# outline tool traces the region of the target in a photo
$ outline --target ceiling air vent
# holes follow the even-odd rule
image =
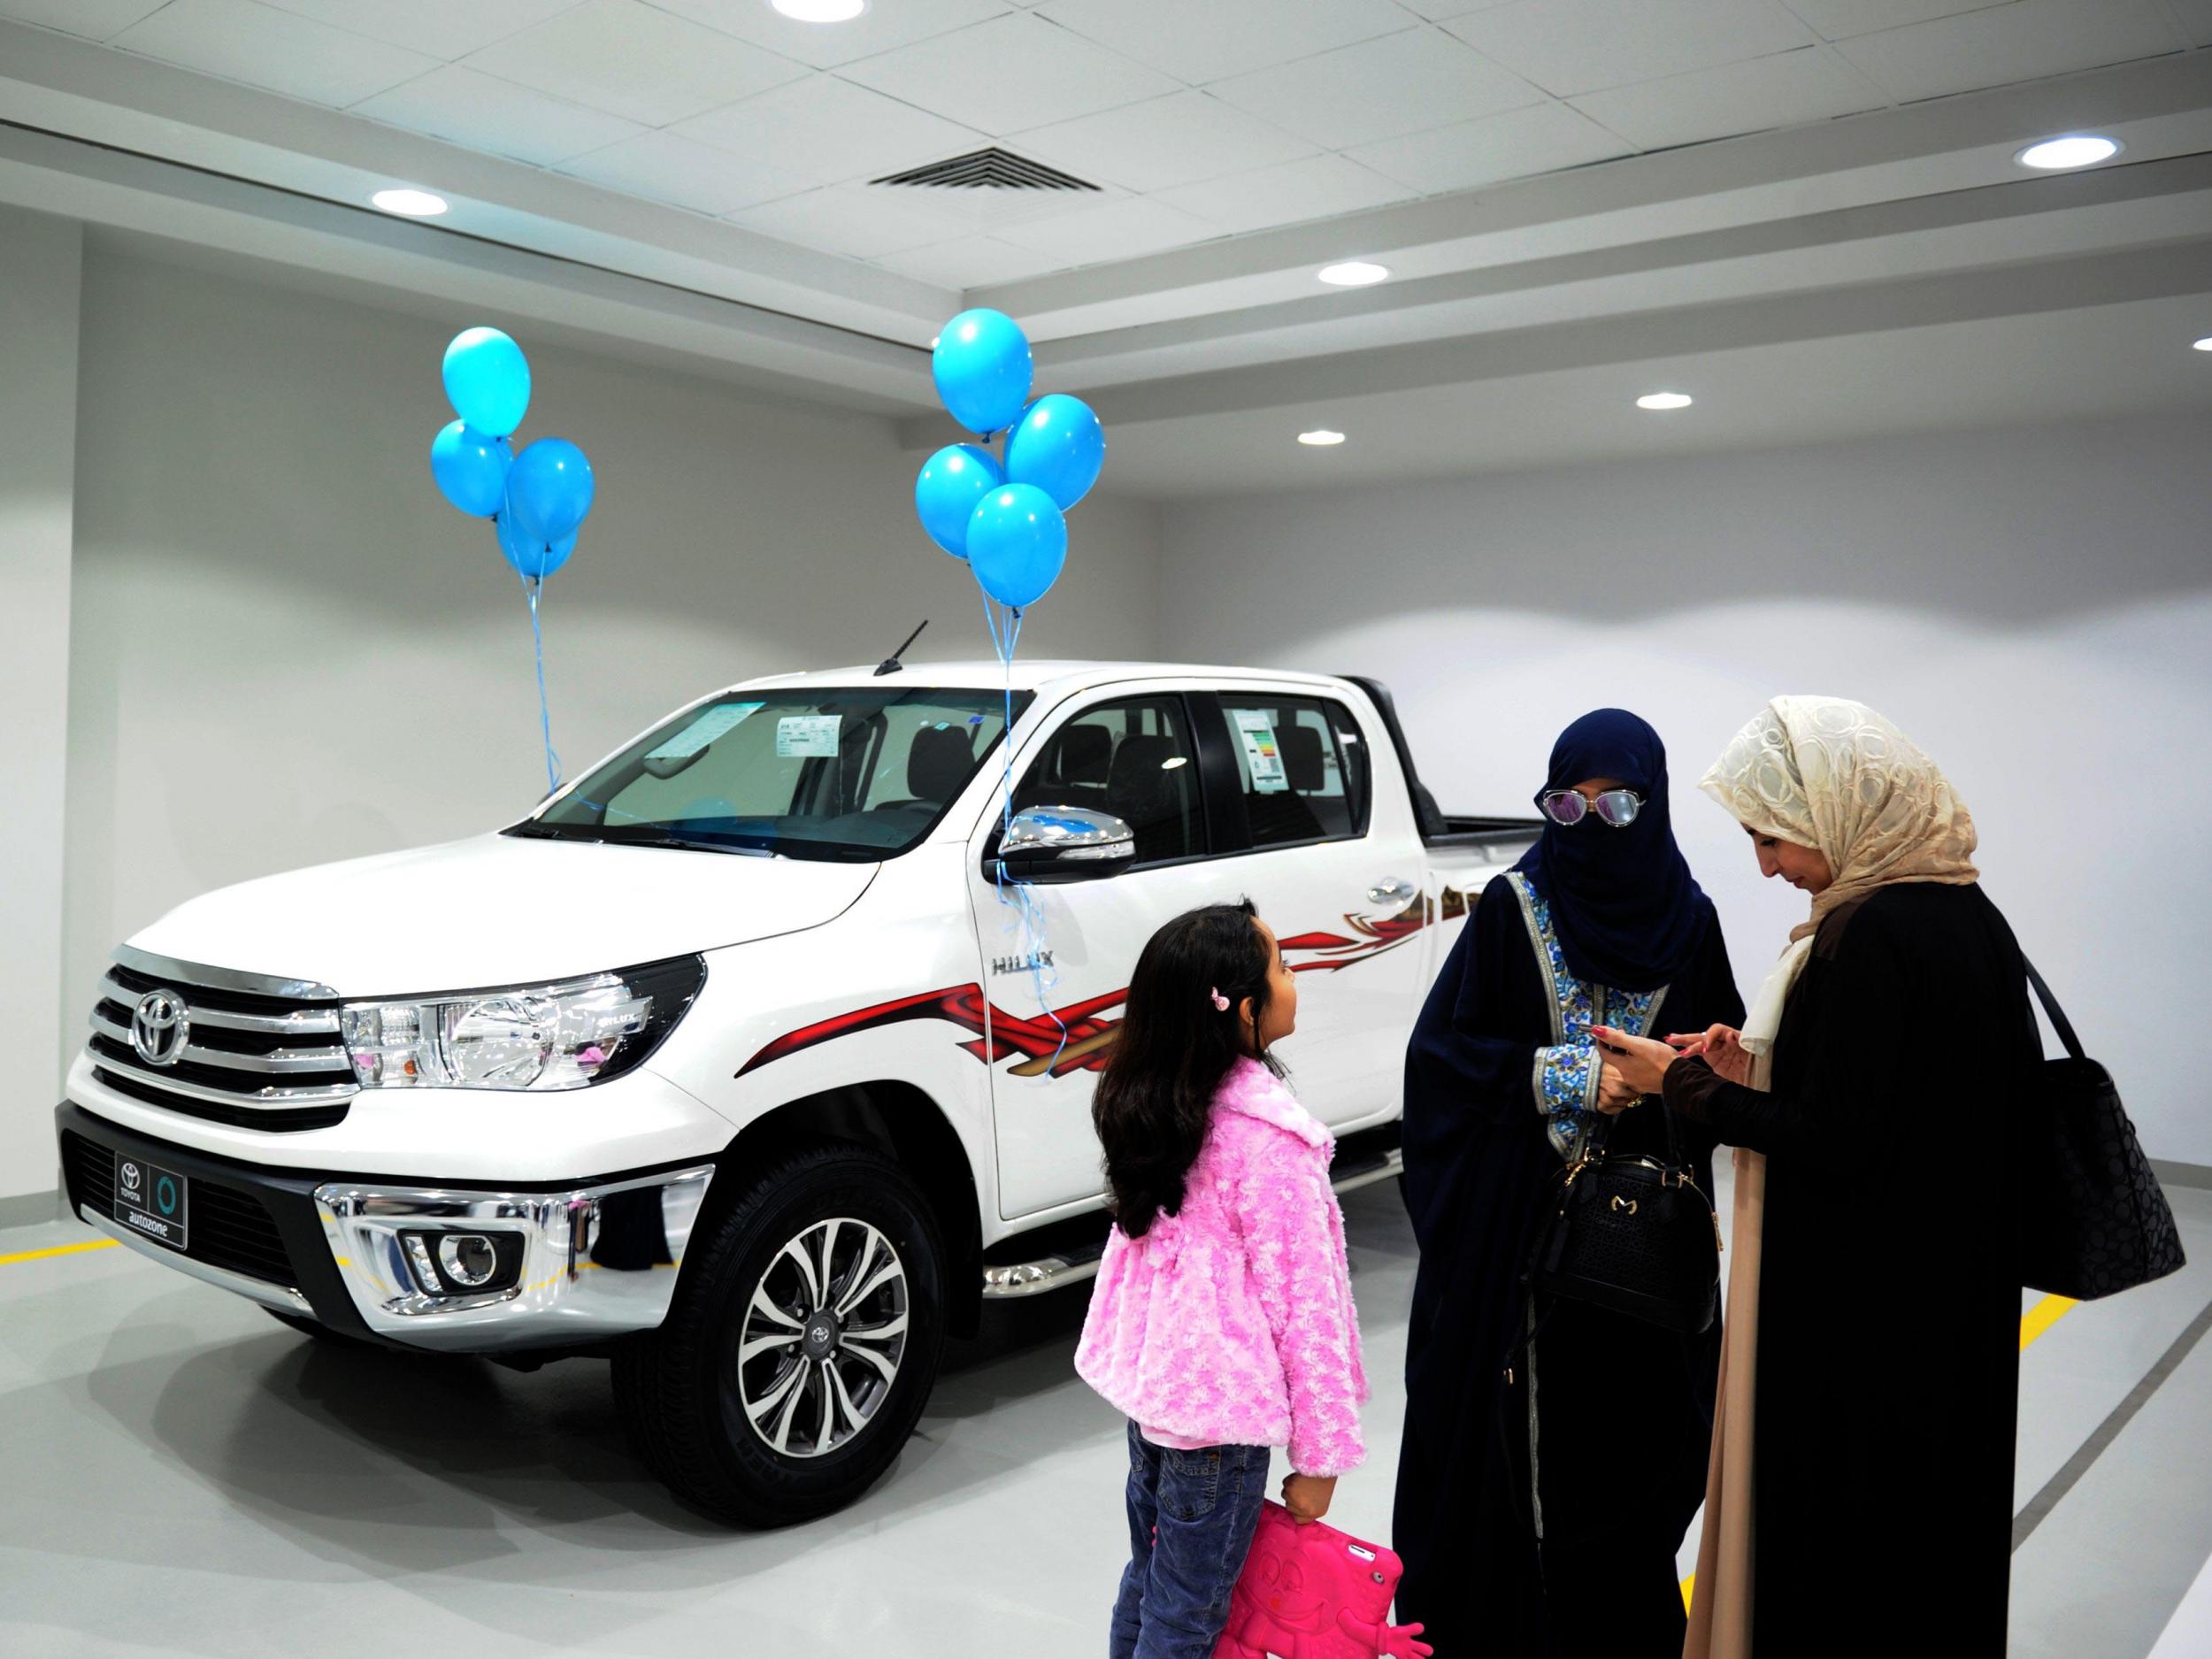
[[[1002,150],[993,147],[872,180],[874,184],[889,186],[1031,191],[1099,191],[1099,186]]]

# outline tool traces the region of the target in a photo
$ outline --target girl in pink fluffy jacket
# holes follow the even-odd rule
[[[1128,1418],[1130,1557],[1112,1616],[1110,1659],[1206,1659],[1220,1637],[1266,1494],[1270,1448],[1287,1446],[1290,1470],[1282,1501],[1302,1523],[1327,1512],[1337,1477],[1363,1461],[1357,1407],[1368,1398],[1339,1210],[1328,1179],[1333,1138],[1294,1098],[1271,1049],[1294,1029],[1297,988],[1271,932],[1248,903],[1199,909],[1166,924],[1148,942],[1134,972],[1122,1029],[1093,1103],[1116,1220],[1076,1358],[1079,1375]]]

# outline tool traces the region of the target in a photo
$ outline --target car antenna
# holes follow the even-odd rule
[[[902,672],[902,657],[930,624],[926,618],[888,659],[879,665],[873,677],[884,677]]]

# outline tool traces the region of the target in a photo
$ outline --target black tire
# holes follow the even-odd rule
[[[734,1205],[687,1252],[669,1316],[658,1330],[629,1340],[615,1356],[611,1377],[618,1410],[649,1465],[675,1493],[718,1519],[766,1529],[816,1518],[852,1503],[895,1462],[926,1402],[941,1360],[944,1339],[944,1251],[930,1203],[894,1163],[862,1148],[827,1145],[792,1154],[753,1175]],[[801,1248],[817,1273],[822,1246],[831,1251],[825,1319],[803,1307],[804,1275],[787,1247]],[[835,1304],[882,1279],[887,1263],[867,1234],[871,1228],[902,1277],[856,1300],[841,1324]],[[781,1344],[781,1324],[764,1322],[757,1291],[796,1330],[799,1340]],[[784,1401],[757,1425],[762,1400]],[[751,1317],[750,1345],[765,1350],[741,1361]],[[887,1378],[872,1354],[895,1362]],[[780,1425],[789,1448],[772,1443]],[[877,1333],[897,1327],[903,1340]],[[778,1378],[795,1385],[779,1395]]]

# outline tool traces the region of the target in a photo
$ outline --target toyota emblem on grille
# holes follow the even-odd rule
[[[175,1064],[180,1056],[188,1038],[190,1026],[189,1010],[180,995],[169,989],[155,989],[142,995],[135,1003],[131,1027],[132,1043],[139,1056],[150,1064],[163,1066]]]

